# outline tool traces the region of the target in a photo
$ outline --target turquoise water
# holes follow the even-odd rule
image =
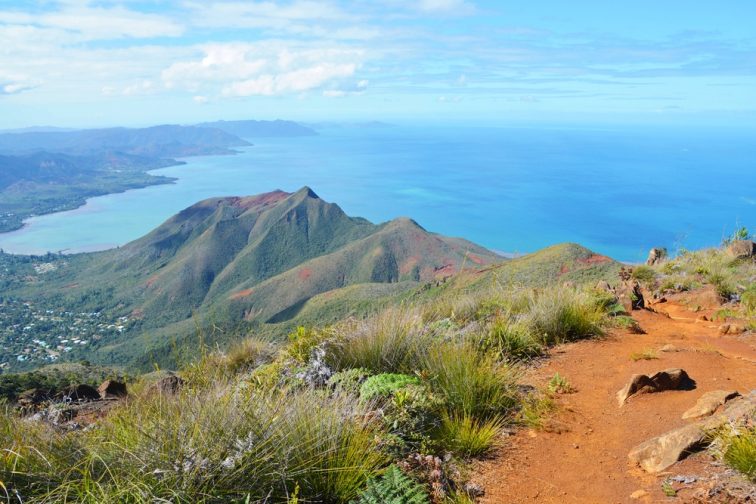
[[[409,215],[430,231],[467,238],[492,249],[509,252],[530,252],[554,243],[572,241],[625,261],[643,260],[650,246],[693,248],[716,244],[738,224],[756,227],[756,131],[691,128],[437,127],[404,126],[381,128],[332,128],[315,137],[251,140],[256,144],[234,156],[187,158],[188,164],[153,172],[179,178],[177,183],[94,198],[77,210],[33,218],[23,230],[0,235],[0,249],[18,253],[95,250],[119,245],[141,236],[178,211],[199,200],[213,196],[254,194],[280,188],[291,192],[307,184],[324,199],[338,203],[346,212],[378,222]]]

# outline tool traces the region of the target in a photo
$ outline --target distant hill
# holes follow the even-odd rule
[[[149,157],[164,158],[231,153],[233,147],[245,146],[249,143],[233,135],[215,128],[169,125],[163,125],[140,129],[118,128],[66,131],[50,131],[0,134],[0,153],[11,154],[28,153],[44,151],[86,156],[97,155],[107,152],[118,152]]]
[[[295,319],[299,311],[312,297],[353,285],[396,284],[406,288],[446,278],[466,267],[479,267],[503,260],[497,255],[472,243],[431,233],[407,217],[376,225],[362,219],[347,216],[336,204],[325,202],[306,186],[294,193],[279,191],[249,197],[215,198],[202,201],[176,214],[149,234],[118,249],[97,253],[68,256],[55,263],[61,266],[25,285],[21,296],[83,311],[101,311],[138,320],[137,331],[99,342],[101,350],[95,353],[95,360],[129,362],[147,347],[160,347],[194,333],[196,316],[222,327],[275,324]]]
[[[282,137],[291,137],[310,136],[317,135],[317,132],[311,128],[302,125],[295,122],[282,120],[267,121],[247,120],[225,121],[221,121],[202,123],[197,125],[198,127],[215,128],[237,136],[243,138]]]

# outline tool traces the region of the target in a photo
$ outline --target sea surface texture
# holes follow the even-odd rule
[[[348,214],[379,222],[408,215],[429,230],[451,236],[460,236],[500,252],[525,253],[559,242],[577,242],[603,254],[625,261],[642,261],[651,246],[667,246],[671,251],[717,244],[738,225],[756,227],[756,130],[663,127],[450,127],[417,125],[381,127],[333,127],[320,130],[319,137],[251,139],[255,146],[243,149],[238,155],[188,158],[188,164],[152,172],[179,178],[176,183],[94,198],[77,210],[32,218],[22,230],[0,235],[0,247],[7,252],[28,253],[92,251],[121,245],[142,235],[182,209],[202,199],[214,196],[254,194],[279,189],[294,191],[307,184],[324,199],[338,203]]]

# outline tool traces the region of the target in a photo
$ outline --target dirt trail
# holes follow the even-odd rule
[[[628,465],[627,454],[633,447],[646,440],[687,423],[681,416],[705,392],[721,389],[734,389],[744,393],[756,388],[756,338],[752,336],[720,336],[717,324],[697,319],[704,313],[710,318],[715,307],[710,306],[694,313],[684,306],[682,298],[654,306],[659,313],[645,310],[634,312],[633,316],[647,333],[641,335],[618,331],[599,341],[585,341],[556,347],[543,365],[528,372],[527,382],[542,388],[556,372],[567,378],[578,391],[558,397],[559,410],[549,432],[527,430],[519,431],[509,439],[493,459],[480,463],[473,480],[482,484],[487,492],[481,503],[579,503],[670,502],[661,491],[661,481],[669,475],[694,474],[712,470],[707,455],[697,455],[673,466],[662,476],[649,475]],[[697,383],[694,391],[671,391],[634,397],[623,407],[619,408],[614,394],[636,373],[651,373],[673,367],[684,368]],[[633,362],[630,355],[648,349],[656,350],[659,359]],[[630,495],[641,489],[648,494],[633,500]],[[661,352],[657,350],[671,344],[676,351]]]

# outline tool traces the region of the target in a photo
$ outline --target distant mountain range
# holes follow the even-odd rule
[[[313,136],[318,133],[312,128],[290,121],[279,120],[269,121],[243,120],[227,121],[219,121],[202,123],[197,125],[198,127],[215,128],[237,136],[243,138],[286,137]]]

